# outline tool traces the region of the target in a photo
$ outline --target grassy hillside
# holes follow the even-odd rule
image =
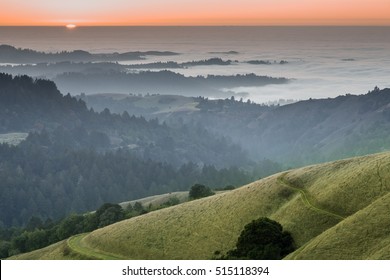
[[[125,259],[209,259],[215,257],[216,250],[224,253],[233,248],[238,237],[245,224],[264,215],[281,223],[285,229],[291,232],[298,248],[286,258],[291,259],[390,259],[390,152],[367,156],[349,159],[323,164],[310,166],[277,174],[232,191],[175,206],[120,222],[84,235],[71,238],[65,243],[60,243],[50,249],[46,248],[26,255],[21,255],[15,258],[95,258],[110,259],[114,258]]]
[[[287,259],[386,259],[390,259],[390,220],[389,216],[390,210],[390,193],[381,197],[367,207],[359,211],[355,214],[341,222],[335,226],[327,230],[288,256]]]
[[[182,203],[188,200],[188,191],[184,191],[180,192],[174,192],[165,194],[150,196],[145,198],[124,202],[120,203],[120,205],[124,208],[126,208],[130,203],[133,207],[136,202],[138,202],[145,208],[149,207],[150,205],[153,207],[159,207],[163,205],[164,203],[168,203],[171,199],[175,199],[178,203]]]

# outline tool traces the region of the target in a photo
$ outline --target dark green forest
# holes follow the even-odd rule
[[[16,147],[5,144],[0,145],[0,198],[1,202],[0,217],[1,224],[5,227],[23,225],[34,215],[43,218],[59,219],[72,212],[81,213],[94,210],[105,202],[118,202],[140,198],[152,195],[181,190],[188,190],[191,185],[198,182],[212,186],[219,187],[231,184],[239,186],[252,180],[252,175],[235,167],[217,169],[211,165],[205,165],[201,167],[192,163],[185,164],[177,169],[170,164],[140,159],[127,150],[120,149],[103,153],[99,153],[92,149],[86,150],[57,149],[58,142],[53,145],[47,134],[33,134],[29,135],[27,139]]]

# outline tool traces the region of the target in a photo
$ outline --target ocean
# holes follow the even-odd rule
[[[290,78],[291,82],[286,84],[247,88],[236,88],[232,90],[239,96],[243,92],[249,93],[248,98],[260,103],[282,99],[291,99],[298,100],[312,98],[328,98],[348,93],[355,94],[363,94],[377,86],[381,88],[390,87],[390,27],[241,27],[226,26],[222,27],[78,27],[71,30],[64,27],[0,27],[0,44],[8,44],[20,48],[28,48],[41,51],[56,52],[66,50],[84,50],[94,53],[103,53],[152,50],[161,51],[173,51],[181,54],[177,56],[161,57],[150,57],[142,61],[120,62],[124,63],[145,63],[159,61],[174,61],[181,62],[206,59],[215,57],[237,61],[233,65],[223,66],[200,66],[171,70],[188,76],[205,75],[211,74],[230,75],[252,73],[269,76]],[[272,63],[268,65],[253,65],[245,62],[250,60],[268,60]],[[279,64],[281,60],[287,61],[287,64]]]

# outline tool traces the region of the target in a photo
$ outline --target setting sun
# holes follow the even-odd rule
[[[73,29],[77,27],[75,24],[68,24],[67,23],[66,28],[70,29]]]

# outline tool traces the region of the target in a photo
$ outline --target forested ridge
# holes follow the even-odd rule
[[[0,133],[41,131],[45,130],[58,136],[55,142],[62,142],[72,148],[89,148],[92,144],[95,148],[106,149],[126,148],[130,149],[141,158],[171,163],[177,166],[190,162],[198,164],[212,164],[218,167],[227,167],[232,165],[241,166],[249,163],[245,154],[239,146],[234,144],[226,137],[216,137],[200,126],[183,125],[174,128],[159,123],[157,119],[145,120],[143,116],[133,117],[126,111],[119,114],[112,114],[108,108],[99,113],[87,108],[85,102],[69,95],[62,95],[51,81],[36,79],[26,76],[13,76],[6,74],[0,74]]]
[[[92,95],[81,96],[88,104],[97,110],[102,110],[102,105],[106,104],[114,113],[129,109],[146,118],[157,117],[164,120],[168,125],[189,124],[196,124],[218,135],[227,137],[247,151],[253,161],[264,157],[283,164],[286,168],[334,160],[390,150],[390,88],[375,88],[363,95],[344,94],[334,98],[304,100],[282,106],[275,105],[255,104],[249,100],[230,98],[213,100],[204,97],[188,98],[177,96],[152,95],[144,96]]]

